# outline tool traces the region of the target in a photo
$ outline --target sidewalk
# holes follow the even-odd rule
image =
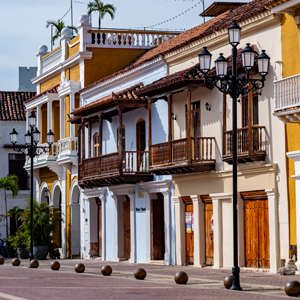
[[[169,266],[149,264],[130,264],[126,261],[122,262],[103,262],[99,260],[79,260],[69,259],[59,260],[61,267],[59,271],[53,271],[49,268],[52,260],[40,261],[39,269],[28,269],[28,260],[21,260],[21,267],[13,267],[10,259],[6,259],[5,264],[0,267],[0,299],[12,299],[16,300],[33,299],[114,299],[122,300],[131,299],[168,299],[172,300],[179,299],[241,299],[266,299],[289,298],[284,291],[285,284],[291,280],[300,280],[300,275],[290,276],[282,276],[265,272],[256,272],[241,269],[241,284],[243,292],[226,290],[223,285],[224,278],[232,272],[228,269],[218,270],[208,267],[202,269],[191,266]],[[186,285],[179,285],[174,282],[174,274],[180,270],[185,271],[190,278]],[[133,275],[134,271],[140,267],[144,268],[147,272],[147,278],[142,281],[136,280]],[[102,277],[100,269],[105,264],[112,266],[113,272],[110,277]],[[76,274],[73,267],[80,262],[85,265],[85,274]]]

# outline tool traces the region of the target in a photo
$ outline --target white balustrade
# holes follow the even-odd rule
[[[42,72],[44,72],[50,69],[56,65],[61,62],[62,52],[62,48],[60,47],[56,49],[51,53],[46,56],[47,57],[42,58],[42,63],[41,68],[42,66]]]
[[[107,47],[112,48],[151,48],[156,46],[174,37],[180,33],[165,33],[138,31],[133,32],[129,31],[119,31],[97,30],[91,30],[91,44],[93,44],[103,48]]]
[[[76,137],[70,137],[66,138],[59,140],[58,145],[59,143],[59,151],[58,158],[60,158],[68,156],[76,156],[77,158],[78,142],[78,138]]]
[[[37,153],[38,153],[34,158],[34,164],[39,162],[52,160],[56,160],[58,156],[58,143],[53,143],[51,146],[50,151],[45,153],[42,149],[37,149]],[[30,165],[30,156],[26,155],[26,160],[25,165]],[[49,144],[45,143],[43,144],[39,144],[38,146],[46,147],[47,149],[48,145]]]
[[[274,83],[274,87],[275,107],[275,111],[282,110],[287,108],[291,108],[300,106],[300,74],[293,76],[289,77],[279,80],[275,80]]]

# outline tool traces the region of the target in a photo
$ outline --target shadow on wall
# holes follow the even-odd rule
[[[168,116],[167,111],[168,111],[167,102],[163,100],[159,100],[153,105],[152,106],[152,145],[162,143],[167,141],[168,120]]]

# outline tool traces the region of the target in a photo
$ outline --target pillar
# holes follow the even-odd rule
[[[175,245],[176,265],[183,265],[186,261],[185,257],[186,253],[185,246],[185,218],[184,220],[185,207],[180,197],[173,197],[175,212]]]
[[[72,114],[72,112],[75,108],[75,97],[74,93],[70,93],[69,95],[70,99],[70,114]],[[75,124],[72,124],[71,122],[69,123],[70,129],[70,137],[73,138],[75,137]]]
[[[114,201],[114,260],[118,262],[119,260],[119,234],[118,209],[118,200],[116,195],[112,195],[112,197]]]
[[[39,131],[41,128],[41,120],[42,116],[41,109],[41,105],[38,105],[36,109],[36,126],[38,129]],[[41,137],[43,135],[40,135],[40,139]],[[41,143],[41,141],[38,142]]]
[[[105,217],[106,219],[106,189],[105,192],[101,193],[99,199],[100,197],[102,208],[102,261],[106,260],[106,228],[105,226],[106,222]]]
[[[47,131],[48,133],[50,129],[53,130],[52,123],[52,101],[49,100],[47,103]]]
[[[164,264],[167,265],[171,265],[171,224],[170,197],[170,190],[166,190],[168,191],[162,192],[162,193],[164,197],[164,216],[165,236],[165,245]]]
[[[151,201],[150,196],[149,194],[145,192],[144,195],[146,207],[146,263],[149,263],[151,260]]]
[[[64,98],[60,98],[60,127],[60,139],[64,139],[65,135],[65,129],[64,131],[65,121],[65,111],[64,102]]]
[[[136,230],[135,232],[136,224],[135,203],[135,193],[131,193],[133,194],[128,194],[128,196],[130,200],[130,235],[131,241],[130,256],[129,263],[135,263],[136,261]]]

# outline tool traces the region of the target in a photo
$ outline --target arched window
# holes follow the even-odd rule
[[[94,134],[93,139],[93,155],[94,157],[99,156],[99,134],[98,132]]]

